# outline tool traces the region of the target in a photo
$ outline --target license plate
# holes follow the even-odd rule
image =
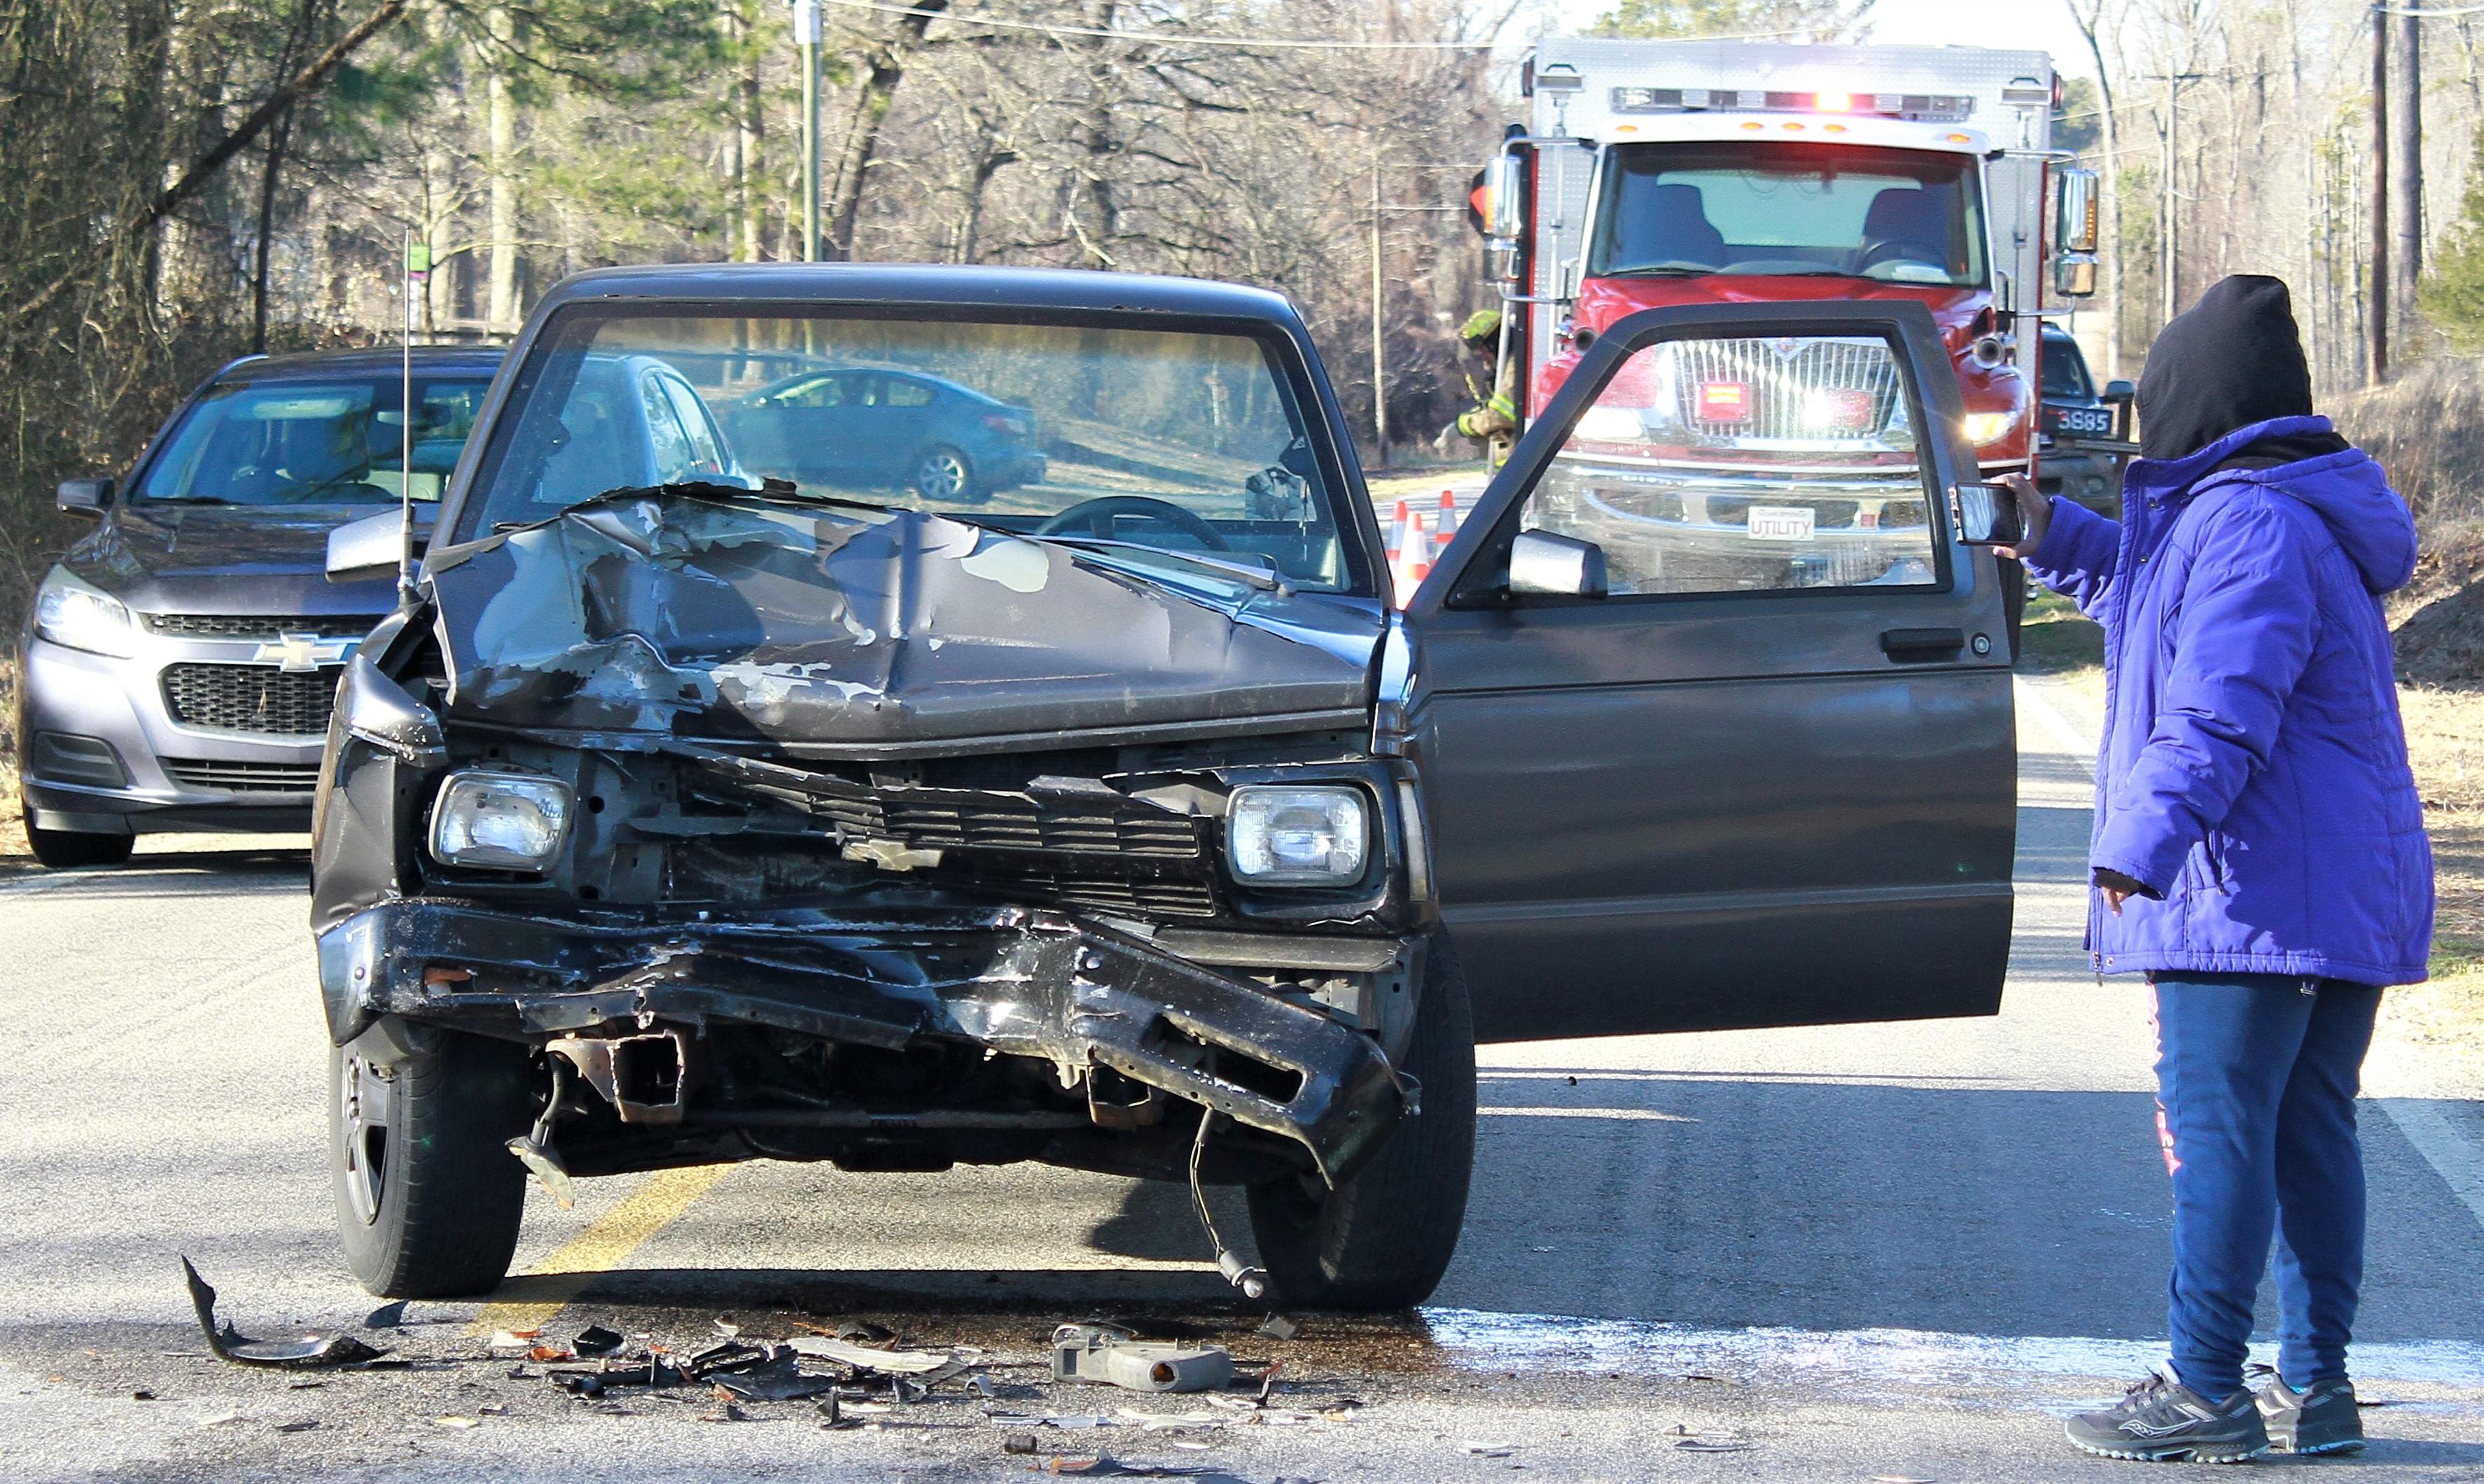
[[[2108,437],[2113,430],[2114,417],[2110,410],[2102,408],[2045,407],[2045,424],[2051,431],[2074,436]]]
[[[1816,513],[1811,507],[1790,507],[1752,505],[1747,508],[1747,532],[1750,538],[1759,540],[1808,541],[1814,537]]]

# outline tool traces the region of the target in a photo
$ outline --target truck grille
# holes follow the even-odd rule
[[[169,775],[184,787],[233,793],[277,794],[308,794],[315,791],[320,766],[317,762],[296,764],[163,758],[162,762]]]
[[[1010,792],[916,786],[876,787],[826,774],[780,774],[757,785],[758,791],[789,801],[849,835],[892,840],[926,848],[1078,853],[1170,860],[1196,860],[1203,851],[1200,821],[1142,802],[1105,798],[1069,800]]]
[[[145,624],[151,633],[187,637],[215,638],[275,639],[285,634],[312,633],[323,638],[362,638],[386,615],[221,615],[177,613],[143,614]]]
[[[1665,347],[1675,361],[1675,387],[1682,422],[1702,435],[1721,439],[1817,444],[1862,443],[1878,439],[1903,403],[1898,369],[1886,344],[1878,339],[1752,339],[1680,340]],[[1704,389],[1719,384],[1742,386],[1742,416],[1733,421],[1708,416]]]
[[[332,666],[310,672],[286,672],[273,665],[183,663],[165,667],[161,684],[170,714],[181,724],[200,728],[277,736],[309,737],[326,733],[341,667]]]

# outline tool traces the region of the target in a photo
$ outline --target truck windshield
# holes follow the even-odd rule
[[[1753,140],[1621,145],[1610,150],[1587,272],[1602,277],[1727,274],[1847,276],[1900,283],[1980,288],[1986,283],[1984,232],[1975,161],[1968,155],[1849,146]]]
[[[608,491],[674,483],[742,485],[787,480],[795,497],[913,508],[1025,534],[1107,542],[1213,561],[1316,590],[1348,588],[1333,492],[1308,432],[1309,386],[1291,352],[1251,335],[1089,324],[977,322],[951,310],[910,318],[743,303],[725,309],[577,307],[557,313],[520,370],[458,520],[461,540],[544,520]]]

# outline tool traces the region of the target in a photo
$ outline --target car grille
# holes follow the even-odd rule
[[[1144,917],[1168,916],[1213,917],[1220,911],[1214,891],[1202,881],[1157,879],[1149,880],[1031,875],[1007,878],[1013,889],[1050,898],[1074,906],[1129,912]]]
[[[308,672],[287,672],[271,665],[185,663],[167,666],[161,676],[167,706],[176,721],[191,727],[266,735],[307,737],[324,734],[328,726],[340,669],[335,665]]]
[[[1754,339],[1679,340],[1666,347],[1675,360],[1675,385],[1683,422],[1704,436],[1807,443],[1865,442],[1878,439],[1899,408],[1902,391],[1895,361],[1883,341],[1838,339],[1769,340]],[[1728,421],[1700,417],[1702,388],[1712,383],[1737,383],[1748,389],[1744,419]],[[1820,399],[1839,394],[1860,397],[1848,417],[1842,403],[1824,416]]]
[[[176,613],[144,613],[144,625],[152,633],[184,637],[218,638],[275,639],[285,634],[312,633],[323,638],[362,638],[386,615],[221,615]]]
[[[164,769],[175,781],[189,788],[236,793],[278,794],[307,794],[315,791],[320,765],[315,762],[299,764],[163,758]]]

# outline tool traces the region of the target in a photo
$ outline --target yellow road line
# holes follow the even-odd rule
[[[657,1172],[628,1197],[529,1270],[527,1277],[556,1277],[561,1281],[548,1285],[529,1283],[529,1289],[551,1289],[541,1297],[483,1306],[468,1328],[469,1336],[487,1337],[498,1330],[525,1331],[544,1326],[608,1271],[626,1262],[636,1250],[685,1211],[736,1167],[721,1164]]]

